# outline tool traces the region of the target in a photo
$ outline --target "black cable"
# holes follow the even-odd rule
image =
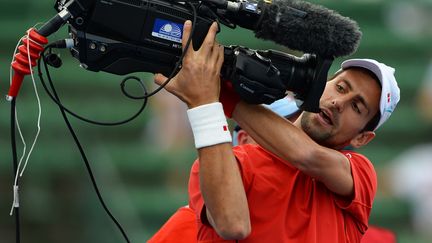
[[[65,107],[61,102],[53,83],[44,57],[45,52],[49,49],[51,51],[52,46],[48,45],[41,54],[46,73],[52,93],[49,90],[43,78],[41,67],[41,59],[38,60],[38,73],[44,88],[52,100],[58,105],[64,120],[79,150],[89,175],[94,189],[101,204],[106,212],[122,234],[127,243],[131,242],[120,224],[112,214],[106,205],[101,195],[90,165],[84,150],[67,116],[66,112],[75,117],[81,120],[94,124],[109,126],[112,125],[118,125],[126,123],[134,119],[142,112],[146,105],[149,97],[150,97],[157,93],[165,87],[175,75],[181,67],[182,61],[189,47],[195,30],[197,16],[196,7],[190,2],[186,2],[191,6],[193,13],[193,21],[191,33],[187,41],[183,52],[168,79],[158,88],[150,93],[147,93],[145,86],[136,76],[128,77],[123,80],[121,84],[121,91],[128,97],[134,99],[144,99],[143,105],[135,115],[125,120],[118,122],[100,122],[91,120],[78,115]],[[129,95],[124,88],[125,82],[130,79],[137,80],[142,86],[145,94],[141,97]]]
[[[13,160],[13,168],[14,182],[15,182],[15,178],[17,178],[16,185],[17,186],[18,186],[19,178],[17,177],[19,173],[18,168],[17,150],[16,145],[16,126],[15,128],[16,120],[16,97],[14,97],[11,101],[11,144]],[[20,243],[20,224],[19,207],[14,207],[15,223],[16,239],[16,243]],[[15,194],[15,183],[14,184],[14,205],[15,203],[15,196],[19,196]],[[17,194],[19,192],[17,191],[16,191]]]
[[[142,97],[138,96],[134,96],[128,93],[125,88],[125,85],[128,80],[135,80],[141,84],[144,89],[145,93],[147,93],[147,92],[144,85],[142,83],[141,79],[135,76],[129,76],[125,78],[124,78],[120,84],[122,93],[127,97],[131,99],[143,99]],[[143,98],[147,100],[149,98]]]
[[[64,106],[55,96],[48,88],[43,77],[41,69],[41,59],[43,62],[47,77],[53,90],[54,90],[54,87],[48,67],[46,63],[45,54],[47,50],[51,51],[52,46],[48,45],[41,54],[42,58],[38,60],[38,75],[45,90],[51,99],[60,107],[68,113],[73,116],[80,120],[93,124],[105,126],[114,126],[124,124],[133,120],[139,116],[145,108],[148,100],[147,97],[141,98],[143,99],[143,103],[140,108],[135,114],[128,118],[124,120],[113,122],[105,122],[97,121],[89,119],[77,114]],[[144,94],[148,94],[144,84],[138,79],[141,86],[143,88]],[[122,86],[125,81],[123,79]]]
[[[68,118],[65,110],[61,103],[60,99],[53,84],[50,76],[48,76],[48,80],[54,96],[56,101],[58,101],[59,107],[62,114],[64,120],[80,152],[82,158],[84,162],[92,183],[94,189],[101,204],[108,215],[115,224],[123,236],[127,243],[131,243],[127,235],[122,227],[115,217],[112,214],[106,205],[104,201],[100,192],[92,171],[91,167],[84,150]],[[44,63],[46,70],[47,66],[44,59]]]

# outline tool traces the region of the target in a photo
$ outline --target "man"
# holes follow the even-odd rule
[[[158,232],[149,239],[147,243],[177,243],[181,242],[186,243],[193,243],[197,242],[197,227],[198,227],[194,211],[187,205],[178,209],[158,231]],[[274,102],[271,105],[265,106],[280,116],[285,118],[293,122],[298,118],[300,111],[297,107],[293,99],[288,96]],[[390,230],[374,226],[370,226],[361,240],[361,243],[396,243],[396,235]],[[256,144],[255,140],[244,130],[240,126],[236,125],[232,134],[233,140],[233,146],[249,144]]]
[[[187,104],[189,108],[188,114],[200,160],[193,164],[189,185],[190,206],[196,215],[198,226],[197,237],[199,242],[306,242],[359,242],[368,226],[368,219],[376,189],[376,175],[372,165],[367,158],[355,152],[338,151],[349,145],[355,148],[364,146],[375,137],[374,131],[387,120],[399,100],[399,90],[393,75],[394,69],[372,60],[366,59],[345,61],[342,65],[342,70],[327,84],[320,101],[321,112],[315,114],[304,111],[294,123],[280,117],[264,107],[239,102],[229,90],[224,90],[223,108],[219,102],[220,80],[219,74],[223,59],[223,48],[214,41],[218,25],[213,23],[199,51],[187,50],[182,69],[165,88]],[[227,130],[224,112],[233,117],[242,128],[260,145],[231,146],[231,138]],[[184,26],[183,47],[190,34],[191,24],[188,20]],[[159,74],[155,76],[155,83],[162,84],[167,78]]]

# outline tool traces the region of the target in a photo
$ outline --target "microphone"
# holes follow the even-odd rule
[[[225,10],[230,19],[235,21],[239,26],[253,30],[257,38],[269,40],[287,47],[291,49],[307,53],[313,53],[327,59],[333,59],[337,57],[346,56],[355,52],[359,44],[362,34],[357,23],[353,20],[347,17],[342,16],[336,12],[319,5],[312,4],[308,2],[293,0],[274,0],[269,4],[269,0],[262,0],[258,4],[246,2],[237,2],[238,8],[228,8]]]

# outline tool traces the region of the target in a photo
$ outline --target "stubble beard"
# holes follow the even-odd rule
[[[316,113],[304,112],[301,118],[301,125],[302,129],[305,133],[309,135],[309,137],[313,139],[317,143],[325,146],[328,145],[328,141],[332,136],[331,130],[328,130],[324,131],[324,129],[320,129],[320,127],[314,124],[313,115]]]

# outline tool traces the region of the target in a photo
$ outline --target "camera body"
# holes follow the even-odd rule
[[[166,76],[170,76],[179,70],[173,70],[180,59],[182,52],[182,39],[183,25],[186,20],[194,20],[194,31],[192,37],[193,48],[197,50],[201,45],[211,24],[216,20],[232,29],[238,25],[250,29],[255,28],[261,20],[260,16],[268,6],[266,1],[259,2],[243,0],[234,2],[223,0],[180,1],[174,0],[57,0],[54,8],[60,13],[66,9],[71,16],[67,21],[69,28],[69,33],[74,42],[71,53],[80,63],[83,68],[93,71],[102,71],[119,75],[123,75],[135,72],[161,73]],[[328,71],[333,60],[307,54],[300,58],[284,53],[272,50],[264,51],[259,51],[237,46],[225,47],[225,58],[221,73],[223,79],[231,81],[236,91],[244,101],[254,104],[269,104],[285,96],[288,90],[294,92],[300,109],[313,112],[319,112],[319,100],[324,89]]]
[[[157,72],[169,75],[182,52],[182,35],[184,20],[193,19],[193,13],[189,6],[174,1],[146,0],[79,0],[75,2],[82,3],[83,8],[69,21],[69,32],[74,42],[74,46],[71,50],[73,56],[79,60],[82,67],[92,71],[103,71],[115,74],[122,75],[134,72]],[[206,35],[209,27],[214,20],[198,15],[192,40],[194,49],[198,49]],[[55,8],[59,11],[66,5],[65,1],[58,0]]]

